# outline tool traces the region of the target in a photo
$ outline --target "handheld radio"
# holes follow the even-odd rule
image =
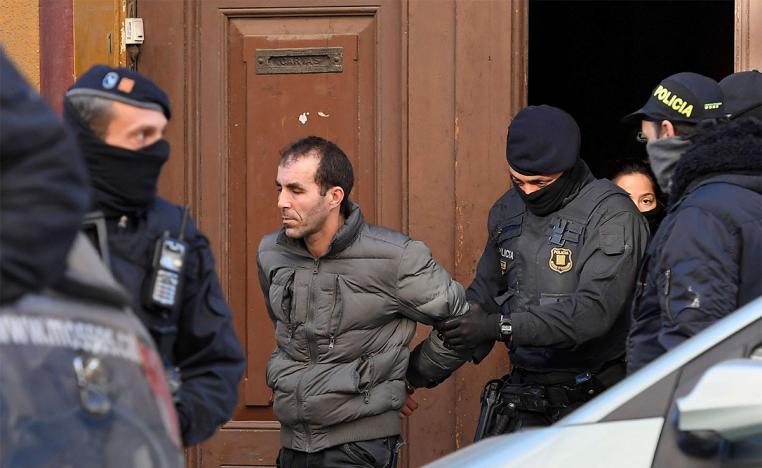
[[[188,246],[184,241],[184,237],[188,214],[188,205],[183,208],[184,210],[179,234],[177,238],[171,237],[170,232],[166,231],[157,239],[152,264],[152,272],[145,291],[144,303],[149,309],[173,310],[179,305],[183,283],[185,262]]]

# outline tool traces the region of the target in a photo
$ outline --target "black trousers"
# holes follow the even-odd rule
[[[310,453],[293,450],[285,447],[280,449],[276,463],[278,468],[329,468],[352,467],[385,468],[396,468],[399,449],[403,442],[401,436],[392,436],[390,437],[346,443],[316,452]]]

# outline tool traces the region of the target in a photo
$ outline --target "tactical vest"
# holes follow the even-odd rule
[[[503,312],[510,317],[511,311],[524,310],[528,307],[561,302],[569,298],[577,289],[581,270],[597,246],[586,245],[588,226],[597,208],[609,197],[627,195],[607,180],[594,180],[583,187],[575,198],[561,209],[544,217],[538,217],[527,211],[525,204],[515,190],[508,193],[504,201],[505,212],[492,231],[492,237],[504,283],[501,293],[495,300]],[[573,350],[509,345],[512,365],[531,370],[569,370],[573,372],[588,370],[618,356],[602,356],[586,343]]]

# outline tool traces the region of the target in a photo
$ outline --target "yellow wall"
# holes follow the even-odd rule
[[[39,0],[0,0],[0,40],[6,52],[12,59],[28,80],[39,90],[40,83]]]

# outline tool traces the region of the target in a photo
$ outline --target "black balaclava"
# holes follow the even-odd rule
[[[530,194],[526,194],[522,189],[516,188],[517,192],[531,212],[537,216],[546,216],[562,208],[578,191],[583,182],[586,180],[589,174],[589,170],[583,161],[579,159],[572,168],[565,171],[559,178],[549,185]]]
[[[506,157],[511,168],[518,173],[529,176],[552,174],[562,172],[561,176],[551,184],[529,195],[517,188],[518,193],[530,211],[538,216],[545,216],[559,209],[566,203],[568,198],[574,195],[589,174],[589,170],[579,157],[581,140],[579,127],[571,115],[558,108],[546,105],[526,107],[516,114],[509,127],[506,149]]]
[[[81,118],[71,103],[65,98],[64,105],[64,119],[75,134],[88,168],[93,189],[93,199],[95,207],[103,211],[107,216],[136,215],[144,211],[156,195],[158,179],[163,164],[168,160],[170,148],[168,141],[162,139],[153,144],[135,151],[109,145],[99,138]]]

